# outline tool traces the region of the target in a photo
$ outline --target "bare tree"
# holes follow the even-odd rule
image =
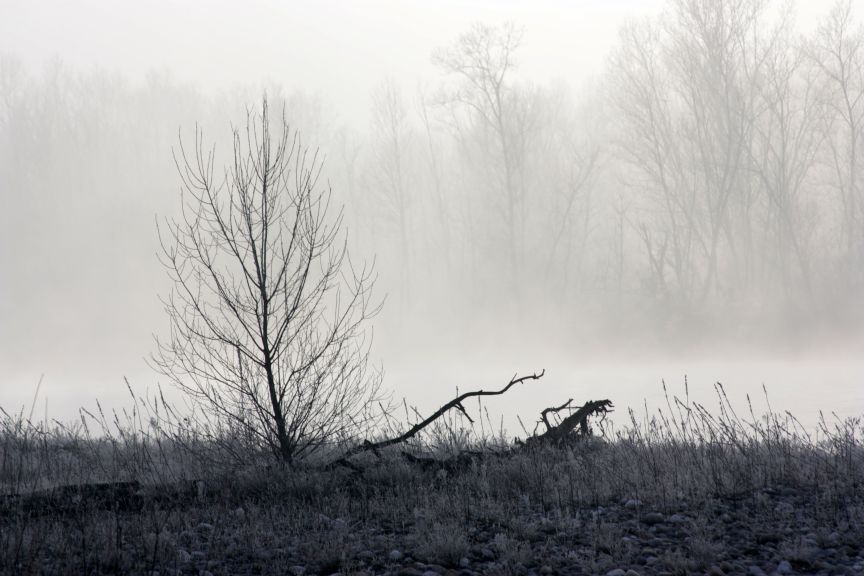
[[[442,170],[441,152],[435,138],[427,97],[423,91],[418,90],[418,111],[423,122],[426,150],[425,156],[427,160],[433,195],[435,212],[437,216],[439,227],[439,231],[436,235],[437,242],[433,244],[442,256],[444,264],[444,270],[448,277],[452,275],[451,247],[450,228],[452,224],[451,217],[451,209],[448,205],[448,199],[445,193]]]
[[[697,305],[719,291],[724,277],[733,288],[749,247],[740,245],[749,236],[736,228],[748,226],[747,217],[753,198],[748,194],[750,175],[746,169],[753,128],[758,81],[775,41],[776,30],[767,24],[768,3],[762,0],[674,0],[665,24],[625,27],[612,75],[613,99],[622,117],[621,151],[632,167],[640,189],[647,191],[646,211],[652,221],[639,224],[654,274],[662,271],[671,278],[656,278],[655,285],[666,286],[668,280],[680,300]]]
[[[527,146],[527,135],[536,119],[533,95],[530,90],[521,90],[509,80],[516,65],[514,56],[521,40],[521,32],[511,24],[496,28],[477,24],[451,47],[436,51],[432,60],[447,73],[458,79],[458,87],[445,96],[445,100],[463,109],[468,117],[468,129],[475,131],[482,137],[483,148],[494,150],[493,164],[501,167],[495,171],[498,188],[503,198],[503,217],[512,286],[518,292],[526,218],[523,165]]]
[[[767,58],[763,73],[763,82],[758,108],[759,113],[754,124],[754,137],[750,151],[753,169],[768,200],[766,225],[773,229],[773,246],[768,249],[775,254],[774,260],[784,287],[801,285],[806,296],[813,299],[812,280],[808,246],[813,226],[805,217],[803,206],[807,198],[807,180],[813,171],[823,139],[822,127],[826,116],[813,67],[807,65],[801,45],[792,43],[787,32],[778,38],[778,48]],[[800,282],[791,282],[789,259],[793,257],[800,271]]]
[[[664,236],[663,264],[668,263],[679,294],[687,295],[691,294],[693,250],[698,241],[699,228],[694,224],[692,189],[686,185],[686,169],[675,126],[676,108],[670,96],[672,80],[666,70],[663,51],[663,36],[659,28],[647,23],[643,25],[632,24],[621,31],[622,42],[614,63],[611,79],[614,103],[620,114],[621,132],[619,139],[621,157],[632,166],[639,180],[638,190],[647,197],[644,203],[657,205],[650,226]],[[645,244],[650,264],[649,273],[662,275],[653,278],[653,285],[666,287],[665,266],[657,266],[653,240],[647,224],[643,222],[638,227]],[[667,255],[665,246],[671,243],[672,251]]]
[[[175,285],[164,303],[171,326],[169,338],[158,341],[152,364],[221,422],[244,433],[284,462],[296,462],[338,437],[353,433],[364,421],[365,409],[380,389],[379,373],[368,368],[368,350],[362,329],[365,321],[379,309],[369,301],[374,280],[371,268],[351,266],[341,229],[342,211],[330,218],[330,190],[318,183],[322,167],[317,154],[306,149],[284,119],[272,129],[266,98],[260,112],[248,111],[245,131],[233,130],[233,160],[220,176],[215,169],[215,147],[207,148],[197,128],[194,149],[190,154],[181,142],[175,160],[182,183],[182,211],[179,218],[168,220],[159,233],[162,250],[160,257]]]
[[[556,276],[561,302],[566,302],[569,297],[582,297],[578,289],[588,276],[584,267],[589,254],[588,244],[595,207],[594,192],[598,161],[601,149],[596,129],[587,119],[592,115],[600,117],[598,111],[585,101],[578,106],[569,106],[565,103],[567,94],[554,93],[541,95],[540,108],[544,116],[536,143],[532,147],[535,166],[530,172],[537,173],[530,188],[545,191],[541,199],[547,206],[530,228],[537,229],[536,247],[542,252],[546,252],[545,274],[550,280]]]
[[[852,1],[840,0],[819,28],[810,46],[811,57],[821,71],[827,95],[826,102],[833,120],[828,126],[828,152],[833,184],[838,192],[841,205],[840,227],[848,271],[859,280],[864,274],[864,173],[862,169],[862,141],[864,137],[864,26],[855,24],[852,11]]]
[[[409,195],[408,176],[410,172],[409,157],[411,142],[413,136],[402,94],[398,87],[393,81],[388,79],[379,86],[373,95],[372,124],[374,139],[374,173],[381,199],[385,208],[384,212],[395,224],[399,241],[399,268],[401,272],[400,286],[403,298],[408,296],[410,279],[411,249],[409,236],[411,199]]]

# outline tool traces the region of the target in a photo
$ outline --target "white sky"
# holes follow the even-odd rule
[[[54,56],[75,67],[98,67],[119,71],[132,78],[141,78],[148,70],[170,71],[176,79],[195,83],[202,88],[258,85],[271,80],[282,84],[290,91],[300,89],[321,97],[327,109],[340,115],[340,121],[356,122],[367,114],[371,89],[386,77],[393,77],[407,88],[436,79],[429,57],[434,48],[448,44],[475,21],[497,24],[510,20],[524,27],[525,35],[519,57],[521,75],[540,83],[565,79],[573,88],[599,72],[624,20],[660,13],[662,0],[399,0],[247,0],[240,2],[201,0],[75,0],[0,0],[0,53],[15,54],[29,69],[37,69]],[[799,19],[805,25],[826,11],[831,2],[809,0],[798,3]]]
[[[56,56],[72,66],[108,68],[139,79],[149,70],[170,71],[178,80],[191,82],[203,88],[261,84],[270,80],[283,84],[289,92],[298,89],[320,96],[328,109],[340,115],[340,120],[353,123],[367,115],[372,88],[386,77],[393,77],[407,88],[436,79],[429,57],[434,48],[448,44],[476,20],[496,25],[510,20],[524,27],[525,35],[520,54],[520,74],[540,83],[563,79],[575,88],[599,72],[624,20],[660,13],[663,0],[264,0],[224,1],[202,0],[0,0],[0,53],[14,54],[33,70]],[[822,0],[798,0],[798,21],[806,29],[834,3]]]

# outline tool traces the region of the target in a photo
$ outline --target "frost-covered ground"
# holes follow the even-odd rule
[[[389,479],[377,478],[351,487],[305,483],[288,495],[290,483],[267,495],[213,493],[203,501],[197,500],[130,513],[90,512],[70,517],[27,518],[25,532],[19,532],[22,520],[4,516],[4,568],[5,573],[288,574],[564,574],[859,574],[864,572],[864,502],[859,492],[823,494],[818,487],[758,489],[735,495],[660,500],[616,499],[596,506],[569,502],[567,494],[551,493],[546,503],[526,495],[507,498],[482,493],[476,481],[440,475],[435,479],[413,478],[411,471],[389,469]],[[25,538],[18,563],[11,565],[21,535]]]
[[[0,444],[0,468],[4,497],[0,502],[0,573],[47,574],[439,574],[853,574],[864,573],[864,458],[860,419],[827,424],[820,441],[807,436],[789,416],[770,415],[751,423],[722,410],[717,415],[692,409],[639,423],[608,438],[583,438],[565,446],[447,445],[448,429],[404,449],[433,460],[408,459],[398,451],[358,457],[353,467],[286,469],[261,460],[240,465],[214,464],[202,446],[165,444],[139,434],[95,440],[55,432],[41,433],[8,419]],[[93,489],[94,481],[125,481]],[[68,488],[83,481],[89,488]]]

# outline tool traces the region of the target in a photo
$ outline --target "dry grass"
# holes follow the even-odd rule
[[[2,413],[0,432],[0,572],[9,573],[221,573],[284,573],[298,562],[322,573],[358,570],[360,565],[386,567],[387,558],[370,557],[369,549],[386,549],[393,538],[414,543],[418,560],[456,566],[481,532],[488,532],[490,554],[505,566],[526,566],[532,559],[528,542],[540,541],[545,533],[592,525],[593,556],[633,556],[618,527],[590,515],[590,509],[626,501],[672,514],[684,504],[709,511],[716,498],[746,498],[757,513],[766,490],[819,487],[817,512],[836,523],[864,521],[864,508],[849,502],[864,482],[864,428],[860,419],[822,421],[819,431],[809,432],[790,413],[737,416],[720,386],[716,412],[684,400],[670,397],[666,410],[638,419],[634,413],[620,431],[608,424],[598,436],[567,445],[511,449],[497,437],[482,436],[460,419],[449,420],[406,448],[416,454],[450,459],[456,452],[481,448],[473,458],[429,470],[408,462],[395,451],[361,460],[362,473],[344,468],[327,470],[314,463],[290,470],[273,464],[268,455],[251,451],[228,430],[177,417],[164,403],[136,400],[130,412],[118,414],[84,413],[76,426],[32,421],[23,414]],[[18,495],[60,493],[63,486],[122,481],[137,481],[136,506],[127,508],[81,498],[61,510],[43,513]],[[691,538],[685,566],[705,566],[717,553],[716,544],[696,533]],[[782,543],[790,558],[804,561],[813,554],[812,545],[791,539]],[[766,501],[764,513],[782,519],[785,510]]]

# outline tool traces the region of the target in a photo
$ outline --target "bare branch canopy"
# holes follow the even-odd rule
[[[163,301],[172,327],[167,338],[159,339],[152,363],[177,386],[201,403],[213,417],[289,462],[303,458],[333,440],[347,435],[364,423],[366,406],[376,397],[380,383],[379,373],[368,368],[368,343],[363,329],[365,321],[379,309],[370,299],[374,279],[372,267],[351,265],[342,228],[342,210],[332,213],[330,190],[320,182],[322,164],[317,153],[306,148],[284,120],[273,122],[265,99],[260,110],[248,111],[245,130],[233,130],[233,155],[223,172],[216,169],[215,149],[206,147],[202,133],[196,129],[194,147],[190,150],[181,143],[174,157],[182,185],[182,212],[159,227],[161,261],[174,283],[174,289]]]

